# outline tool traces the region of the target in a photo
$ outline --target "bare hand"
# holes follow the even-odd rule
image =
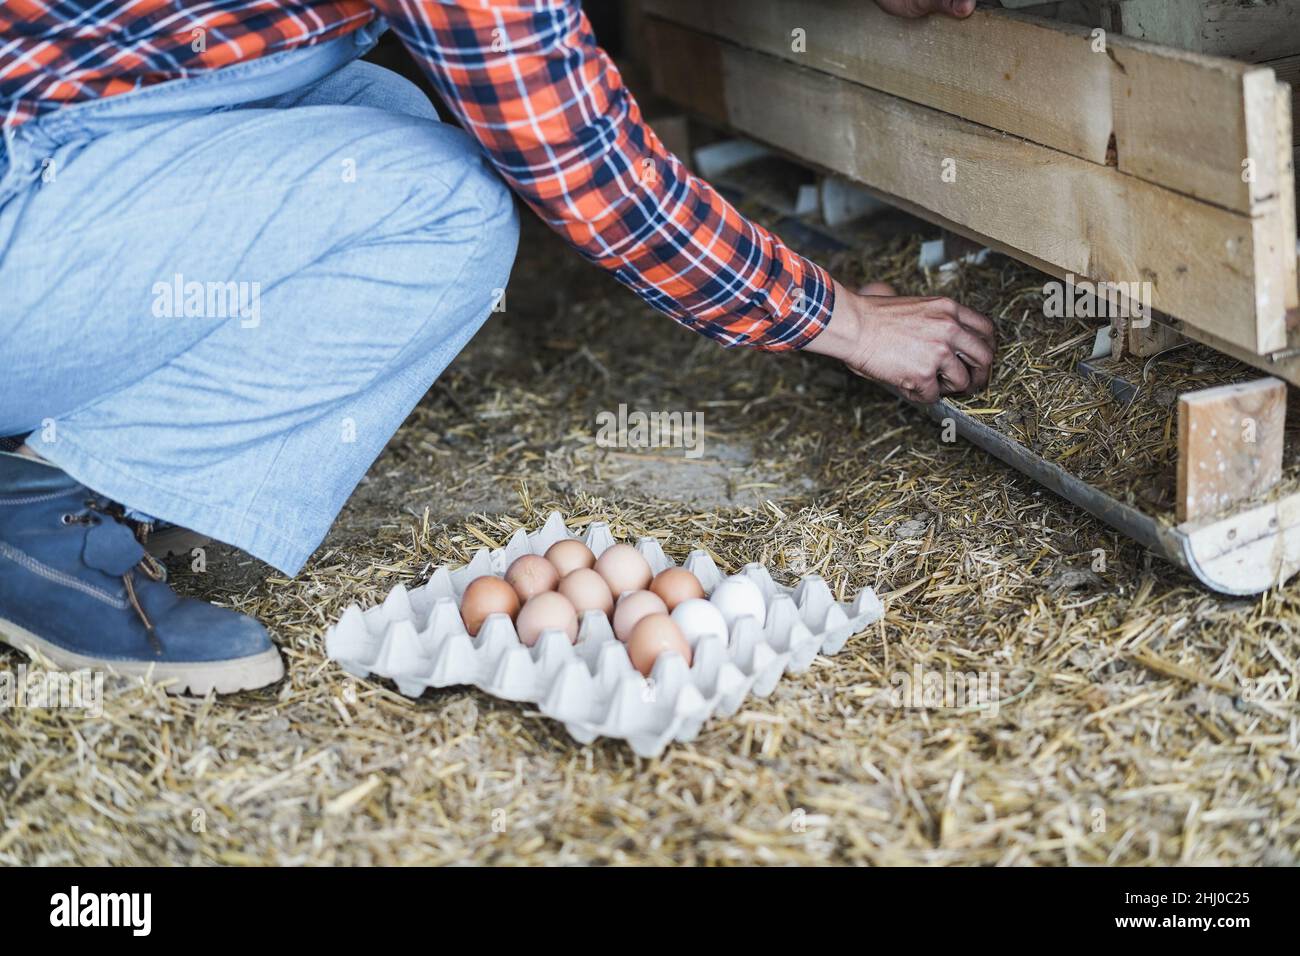
[[[927,16],[933,13],[943,13],[956,18],[966,18],[972,14],[976,5],[976,0],[875,0],[879,8],[891,15],[906,18],[917,18]]]
[[[835,309],[827,327],[805,350],[838,358],[857,374],[895,389],[908,399],[928,404],[939,400],[942,396],[966,393],[984,388],[989,380],[996,351],[996,335],[992,323],[981,314],[945,297],[899,297],[884,283],[874,283],[855,294],[837,283]]]

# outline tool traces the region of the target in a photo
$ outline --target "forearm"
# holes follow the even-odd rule
[[[834,303],[832,313],[820,332],[803,346],[804,351],[831,357],[851,364],[857,359],[862,346],[863,336],[862,317],[857,296],[845,289],[837,282],[832,280]]]
[[[401,38],[422,63],[447,102],[513,187],[538,214],[582,253],[672,318],[725,344],[775,349],[800,348],[819,333],[830,316],[835,296],[826,272],[784,246],[776,236],[748,220],[672,156],[641,118],[637,104],[594,38],[577,2],[476,5],[409,0],[377,3]]]

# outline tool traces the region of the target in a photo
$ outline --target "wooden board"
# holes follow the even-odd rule
[[[1293,184],[1289,200],[1285,191],[1279,196],[1281,202],[1277,211],[1278,221],[1277,229],[1286,242],[1293,234],[1297,237],[1295,246],[1286,245],[1281,253],[1289,259],[1294,254],[1298,262],[1292,264],[1292,270],[1300,266],[1300,207],[1297,203],[1300,197],[1294,190],[1297,152],[1293,144],[1295,133],[1291,126],[1295,113],[1293,90],[1286,83],[1278,83],[1276,97],[1277,123],[1277,143],[1279,171],[1283,181]],[[1289,311],[1300,307],[1300,285],[1293,271],[1290,288],[1284,289],[1286,296],[1284,304]]]
[[[1281,476],[1286,405],[1286,383],[1270,378],[1187,393],[1179,397],[1178,414],[1177,519],[1182,522],[1213,516],[1276,485]]]
[[[761,0],[644,0],[647,12],[680,25],[886,92],[1104,164],[1111,130],[1108,71],[1088,47],[1084,28],[1066,34],[1057,26],[981,11],[961,24],[943,16],[911,21],[889,16],[870,3],[857,0]],[[1044,88],[1043,76],[1051,76],[1050,87],[1070,91],[1073,108],[1064,112]],[[804,49],[797,52],[795,31],[803,31]]]
[[[1291,494],[1261,505],[1240,510],[1221,518],[1182,523],[1176,530],[1183,538],[1184,563],[1200,580],[1222,593],[1252,595],[1282,584],[1300,570],[1300,494]]]
[[[1288,84],[1292,90],[1292,132],[1294,144],[1300,144],[1300,95],[1296,92],[1300,87],[1300,55],[1271,61],[1261,65],[1272,68],[1277,76],[1278,81]]]
[[[1117,163],[1120,169],[1167,187],[1237,211],[1252,212],[1279,192],[1275,163],[1258,145],[1273,140],[1272,78],[1267,69],[1178,51],[1112,34],[1096,35],[1088,28],[998,11],[979,11],[963,22],[939,16],[913,21],[889,16],[864,0],[707,0],[645,0],[647,11],[659,18],[1017,136],[1098,164]],[[1255,157],[1254,178],[1242,178],[1242,161]]]
[[[1300,53],[1300,0],[1266,0],[1262,2],[1244,2],[1240,0],[1112,0],[1112,7],[1124,35],[1139,37],[1185,50],[1256,62]]]
[[[1282,348],[1286,340],[1283,303],[1296,295],[1294,228],[1284,241],[1276,215],[1247,217],[1151,184],[1139,178],[836,77],[804,68],[651,18],[646,25],[653,47],[655,88],[683,106],[814,164],[919,206],[937,221],[950,222],[1059,277],[1068,273],[1102,282],[1150,282],[1151,305],[1255,354]],[[955,181],[945,182],[944,169],[956,170]]]
[[[1164,323],[1151,320],[1144,325],[1130,324],[1128,330],[1128,349],[1134,356],[1145,357],[1153,356],[1184,342],[1184,336]]]
[[[1279,195],[1294,196],[1294,181],[1283,181],[1277,161],[1278,130],[1275,104],[1277,81],[1271,68],[1222,64],[1226,61],[1166,50],[1157,55],[1119,47],[1119,41],[1110,41],[1114,104],[1113,115],[1119,170],[1232,210],[1255,215],[1268,215]]]

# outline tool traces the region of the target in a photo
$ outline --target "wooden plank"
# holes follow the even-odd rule
[[[644,28],[645,10],[643,0],[618,0],[619,16],[618,22],[620,47],[620,60],[635,62],[639,65],[643,65],[645,52],[641,39]]]
[[[1275,75],[1269,68],[1244,66],[1176,51],[1162,51],[1160,55],[1141,54],[1111,41],[1113,116],[1119,170],[1239,212],[1265,215],[1281,188],[1276,149]]]
[[[1244,2],[1240,0],[1119,0],[1113,8],[1118,13],[1119,27],[1126,36],[1139,37],[1185,50],[1254,62],[1300,53],[1300,0],[1267,0],[1263,2]]]
[[[1172,317],[1164,316],[1161,320],[1180,334],[1207,345],[1296,386],[1300,386],[1300,322],[1288,330],[1288,346],[1280,357],[1257,354]],[[952,232],[966,237],[976,243],[1026,263],[1043,272],[1062,280],[1066,277],[1066,271],[1053,263],[1037,258],[968,226],[952,221],[906,198],[889,193],[877,187],[859,183],[861,187],[879,198],[883,203]]]
[[[1120,0],[1116,8],[1119,20],[1119,28],[1124,35],[1143,39],[1191,52],[1205,52],[1201,34],[1203,13],[1201,0]]]
[[[1150,319],[1143,325],[1130,323],[1128,345],[1130,353],[1139,357],[1150,357],[1185,342],[1184,337],[1174,329],[1164,323]]]
[[[1263,2],[1244,2],[1240,0],[1202,0],[1202,19],[1201,24],[1202,52],[1254,62],[1300,53],[1300,0],[1267,0]]]
[[[644,29],[649,45],[649,58],[654,92],[687,107],[701,118],[725,126],[728,120],[725,104],[725,79],[722,61],[723,51],[713,39],[703,34],[683,29],[677,30],[670,36],[666,34],[664,23],[657,19],[646,19]],[[663,82],[668,61],[666,57],[671,59],[673,75],[671,84]]]
[[[1274,377],[1197,391],[1180,396],[1178,410],[1179,456],[1177,470],[1177,521],[1182,522],[1213,516],[1276,485],[1281,476],[1287,391],[1285,383]]]
[[[1214,335],[1195,328],[1180,320],[1165,316],[1161,321],[1180,334],[1207,345],[1296,386],[1300,386],[1300,322],[1288,331],[1288,345],[1283,356],[1276,358],[1251,352]],[[949,231],[965,236],[974,242],[1026,263],[1047,274],[1063,279],[1066,271],[1047,261],[1034,257],[974,229],[945,218],[907,199],[864,184],[859,184],[883,202],[918,218],[928,221]]]
[[[1277,138],[1276,148],[1278,152],[1279,178],[1283,188],[1279,195],[1278,230],[1284,244],[1278,254],[1291,263],[1291,269],[1296,270],[1296,258],[1300,256],[1300,225],[1297,220],[1300,208],[1297,204],[1298,195],[1295,190],[1296,151],[1293,142],[1295,133],[1291,126],[1294,115],[1293,90],[1286,83],[1278,83],[1276,88]],[[1296,272],[1292,271],[1291,286],[1284,289],[1286,309],[1293,310],[1300,306],[1300,284],[1296,277]],[[1290,245],[1291,236],[1298,237],[1295,246]]]
[[[1182,52],[1082,27],[998,11],[979,11],[963,22],[944,17],[910,20],[891,17],[862,0],[766,0],[758,4],[747,0],[645,0],[648,12],[683,26],[1066,152],[1098,164],[1117,163],[1121,169],[1156,183],[1243,213],[1277,193],[1274,168],[1268,160],[1249,181],[1242,178],[1242,158],[1256,156],[1251,142],[1272,142],[1271,77],[1266,69]]]
[[[1300,144],[1300,118],[1300,95],[1296,92],[1300,87],[1300,55],[1269,61],[1262,65],[1273,69],[1279,82],[1287,83],[1292,89],[1292,126],[1293,144]]]
[[[1252,218],[1257,275],[1260,279],[1257,287],[1261,310],[1278,309],[1282,314],[1281,336],[1290,342],[1286,313],[1300,306],[1300,284],[1297,279],[1297,213],[1291,127],[1291,90],[1288,85],[1274,81],[1273,88],[1274,121],[1272,147],[1277,171],[1278,193],[1270,215]],[[1255,147],[1263,153],[1269,145],[1262,140]],[[1250,351],[1259,353],[1273,350],[1256,348]]]
[[[1087,45],[1087,30],[980,11],[964,22],[943,17],[909,20],[888,16],[871,3],[858,0],[765,0],[759,4],[742,0],[645,0],[647,11],[662,19],[898,96],[1104,164],[1111,130],[1109,72]],[[1069,91],[1071,108],[1065,111],[1050,90]]]
[[[1285,582],[1300,569],[1300,494],[1291,494],[1261,505],[1240,510],[1221,518],[1181,524],[1177,529],[1184,537],[1184,552],[1187,563],[1201,581],[1223,593],[1251,595]]]
[[[1073,273],[1101,283],[1149,282],[1150,304],[1256,354],[1281,348],[1286,338],[1283,288],[1295,289],[1294,232],[1286,244],[1291,253],[1289,268],[1278,268],[1277,218],[1245,217],[1130,176],[878,91],[727,44],[652,18],[647,25],[656,54],[654,80],[662,94],[802,159],[889,194],[915,202],[945,220],[995,240],[995,246],[1058,275]]]

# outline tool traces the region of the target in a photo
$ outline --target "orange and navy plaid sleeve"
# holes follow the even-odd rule
[[[647,126],[613,63],[598,45],[578,0],[460,0],[374,0],[374,5],[425,68],[450,108],[486,151],[497,169],[539,216],[593,262],[608,271],[654,307],[688,327],[728,344],[778,350],[802,348],[825,327],[833,307],[833,286],[824,270],[790,250],[773,234],[742,216],[706,183],[689,172]]]

